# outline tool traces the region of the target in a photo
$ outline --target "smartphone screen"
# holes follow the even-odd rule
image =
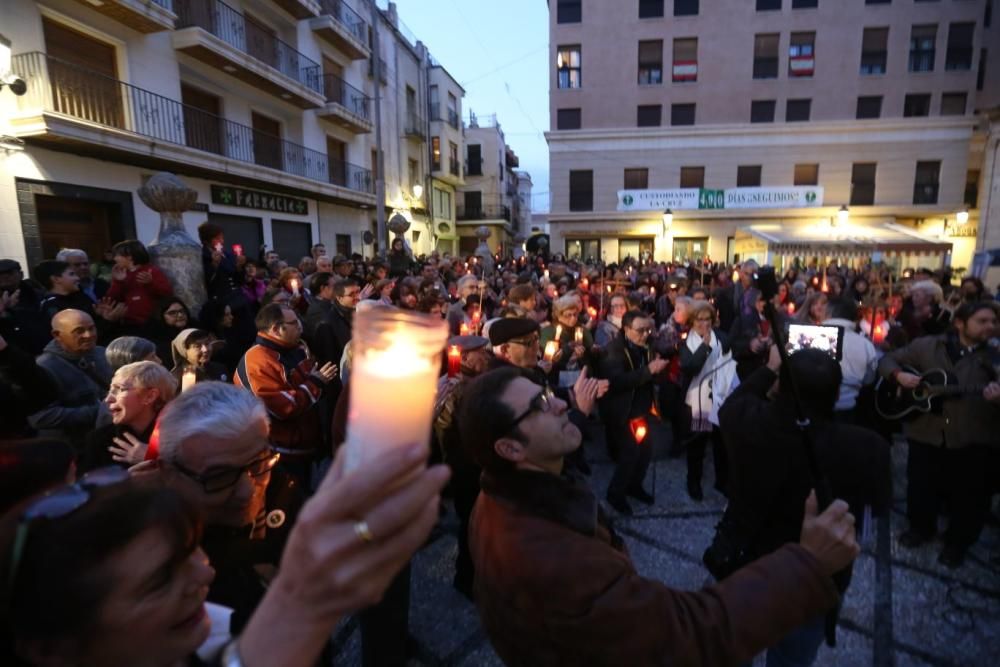
[[[843,352],[843,341],[844,331],[843,327],[830,325],[810,325],[794,323],[789,323],[787,327],[787,344],[786,348],[789,354],[805,349],[819,349],[829,354],[838,361],[842,360]]]

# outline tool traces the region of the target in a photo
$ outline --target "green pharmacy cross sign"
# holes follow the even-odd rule
[[[308,202],[303,199],[254,190],[222,185],[211,185],[211,203],[223,205],[299,215],[308,215]]]

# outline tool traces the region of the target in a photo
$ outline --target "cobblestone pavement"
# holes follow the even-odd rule
[[[936,562],[940,541],[912,551],[901,547],[896,539],[905,526],[905,442],[893,446],[895,498],[892,514],[880,522],[856,563],[853,580],[844,601],[835,650],[822,646],[816,665],[876,666],[1000,666],[1000,528],[992,521],[960,569],[948,570]],[[646,480],[650,489],[655,473],[655,505],[647,508],[635,502],[636,516],[616,519],[616,529],[625,539],[639,573],[679,589],[696,590],[710,582],[700,559],[724,507],[724,498],[712,489],[711,453],[706,456],[705,501],[696,504],[686,496],[684,459],[666,459],[664,446]],[[456,546],[457,521],[450,508],[430,541],[414,558],[410,621],[415,656],[410,665],[486,666],[501,665],[480,626],[474,606],[451,587]],[[360,636],[355,619],[349,619],[339,629],[335,639],[339,649],[336,665],[359,665]],[[593,444],[586,451],[593,468],[592,485],[601,499],[613,468],[601,445]],[[756,665],[765,664],[759,656]]]

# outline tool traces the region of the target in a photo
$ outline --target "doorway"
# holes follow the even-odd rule
[[[61,248],[73,247],[85,250],[95,264],[116,242],[137,238],[132,197],[130,192],[88,187],[62,183],[15,179],[21,224],[28,266],[34,266],[44,259],[52,259]]]
[[[312,239],[312,224],[289,221],[272,220],[271,229],[274,248],[284,260],[288,262],[290,266],[298,266],[299,261],[304,257],[310,256],[310,252],[313,244]]]
[[[208,213],[208,221],[218,225],[222,228],[226,244],[231,247],[237,244],[242,246],[247,257],[257,257],[260,249],[263,245],[262,218],[214,213]],[[261,252],[259,259],[264,259]]]
[[[281,126],[279,121],[252,111],[253,145],[254,162],[259,165],[282,170]]]

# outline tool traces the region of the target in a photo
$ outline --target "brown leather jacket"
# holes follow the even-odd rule
[[[787,545],[747,567],[719,584],[697,592],[679,592],[637,573],[620,539],[609,529],[597,501],[585,483],[570,478],[535,472],[520,471],[502,475],[484,473],[470,528],[470,547],[476,568],[475,593],[481,619],[495,649],[506,665],[630,665],[701,665],[722,666],[744,662],[807,621],[835,605],[839,598],[830,578],[824,575],[814,557],[798,545]]]

